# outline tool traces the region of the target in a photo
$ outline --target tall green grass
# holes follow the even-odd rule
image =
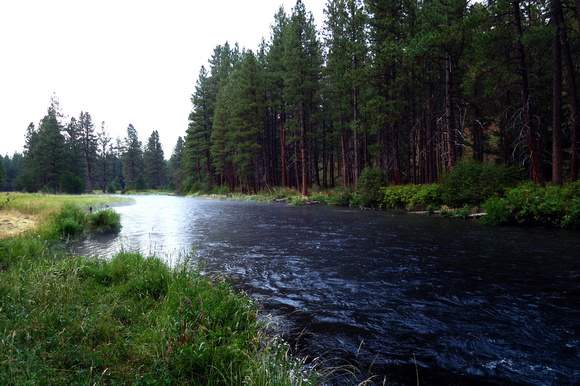
[[[70,256],[58,241],[64,236],[71,237],[96,222],[83,208],[65,205],[39,233],[0,241],[0,384],[209,384],[296,385],[317,383],[316,377],[305,371],[304,362],[291,358],[289,347],[269,331],[267,321],[258,317],[259,305],[249,297],[237,291],[222,278],[204,276],[186,260],[172,269],[158,258],[146,258],[137,253],[123,252],[109,260]]]
[[[184,266],[171,269],[157,258],[145,258],[138,254],[124,252],[109,261],[78,257],[56,258],[49,254],[23,259],[2,272],[0,287],[0,384],[50,383],[99,384],[109,383],[220,384],[307,384],[316,380],[303,374],[301,362],[291,359],[287,347],[265,332],[265,325],[258,317],[258,305],[248,297],[237,292],[223,280],[208,278]]]

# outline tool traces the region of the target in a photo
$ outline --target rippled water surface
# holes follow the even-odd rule
[[[580,233],[526,228],[493,228],[471,221],[435,218],[387,212],[376,212],[321,206],[292,206],[197,198],[158,196],[135,196],[136,205],[115,208],[122,216],[123,228],[120,235],[85,240],[78,248],[79,252],[90,255],[110,256],[122,249],[157,255],[172,263],[181,255],[195,250],[195,258],[205,260],[205,270],[234,275],[240,288],[261,301],[267,311],[281,317],[283,330],[298,352],[311,358],[322,357],[327,366],[357,364],[359,381],[374,375],[377,382],[385,377],[389,384],[416,384],[417,375],[422,384],[580,384]]]

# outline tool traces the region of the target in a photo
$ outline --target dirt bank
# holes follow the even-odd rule
[[[0,239],[4,239],[16,236],[28,230],[34,229],[38,224],[38,216],[31,214],[26,214],[12,210],[0,210]]]

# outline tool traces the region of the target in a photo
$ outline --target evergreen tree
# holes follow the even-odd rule
[[[0,189],[2,190],[6,190],[7,184],[7,173],[4,164],[4,157],[1,163],[0,161]]]
[[[214,167],[219,180],[220,185],[228,184],[230,189],[233,190],[235,186],[232,158],[234,151],[234,145],[232,136],[228,133],[234,132],[234,126],[231,108],[232,102],[234,82],[228,79],[217,96],[215,112],[213,119],[213,129],[211,135],[211,153]]]
[[[68,169],[68,159],[66,149],[65,139],[61,132],[62,127],[57,119],[56,110],[50,109],[48,113],[41,122],[38,131],[38,141],[35,147],[31,150],[33,163],[31,166],[38,189],[45,188],[57,194],[60,186],[60,180],[63,175]]]
[[[66,146],[67,162],[69,166],[69,171],[73,173],[76,176],[85,179],[87,174],[86,163],[84,159],[82,132],[81,122],[83,113],[82,111],[78,120],[74,117],[71,118],[69,123],[65,126],[64,130]]]
[[[180,190],[184,179],[184,173],[182,167],[182,163],[184,148],[184,142],[181,136],[179,136],[176,143],[169,161],[169,167],[173,180],[175,187],[175,189]]]
[[[94,123],[92,122],[92,118],[88,112],[81,112],[79,117],[80,137],[82,146],[83,162],[86,169],[87,177],[87,187],[89,192],[93,191],[95,167],[95,162],[97,150],[97,138],[95,131]]]
[[[195,93],[192,96],[191,101],[193,105],[193,109],[189,117],[189,123],[185,139],[182,165],[182,169],[195,178],[200,182],[209,177],[211,173],[210,141],[212,129],[213,106],[215,102],[211,100],[210,83],[207,71],[202,65],[196,85]]]
[[[260,156],[263,142],[262,138],[265,131],[266,112],[265,103],[265,96],[263,92],[263,71],[254,54],[249,50],[244,55],[239,68],[232,77],[231,111],[233,127],[228,134],[232,137],[231,141],[234,147],[234,153],[232,159],[237,168],[239,179],[249,190],[258,191],[261,177],[260,172]]]
[[[127,131],[127,136],[124,140],[122,158],[122,172],[124,179],[125,188],[130,189],[135,188],[136,178],[143,173],[143,158],[142,143],[138,138],[138,134],[132,124],[129,124]]]
[[[278,139],[280,148],[280,174],[282,187],[291,186],[290,173],[287,150],[286,129],[286,102],[284,96],[284,75],[285,67],[283,59],[284,57],[284,36],[289,20],[282,6],[274,16],[275,21],[271,28],[271,41],[265,59],[267,92],[270,112],[270,120],[273,132],[279,131]],[[277,155],[276,151],[271,152],[273,157]],[[278,162],[273,162],[276,168]],[[274,141],[277,135],[273,135]]]
[[[96,170],[97,168],[96,178],[99,182],[100,188],[103,193],[105,193],[108,185],[114,178],[112,175],[112,155],[113,157],[111,146],[112,140],[106,129],[105,121],[102,121],[100,130],[97,134]]]
[[[369,83],[368,72],[368,39],[366,32],[367,16],[364,12],[361,2],[356,0],[339,0],[328,3],[326,11],[326,45],[327,49],[326,68],[326,81],[327,107],[332,115],[331,120],[333,127],[337,128],[337,134],[341,139],[341,153],[343,161],[343,177],[345,187],[352,183],[356,186],[364,163],[365,138],[362,117]]]
[[[150,189],[158,189],[166,184],[167,181],[166,176],[166,165],[164,157],[164,153],[161,145],[159,135],[157,130],[154,130],[148,140],[148,142],[144,152],[144,163],[145,179],[147,182]]]
[[[293,9],[289,22],[286,27],[287,31],[283,32],[284,46],[283,58],[284,66],[284,97],[289,107],[293,126],[298,146],[295,146],[295,159],[299,160],[301,176],[300,181],[302,195],[306,196],[308,187],[312,183],[309,177],[312,165],[307,162],[307,135],[313,128],[313,114],[316,107],[315,100],[320,88],[320,83],[322,60],[320,44],[317,38],[312,13],[307,13],[303,3],[299,0]]]

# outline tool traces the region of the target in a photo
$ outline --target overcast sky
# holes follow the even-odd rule
[[[98,132],[104,120],[110,136],[125,138],[128,124],[132,123],[144,144],[154,130],[158,130],[166,158],[170,156],[179,135],[184,137],[192,105],[190,101],[201,65],[206,65],[216,45],[239,43],[240,47],[256,51],[262,38],[269,42],[271,25],[279,7],[283,5],[288,14],[297,0],[166,0],[162,1],[134,0],[22,0],[2,1],[0,6],[0,156],[23,151],[25,131],[31,121],[36,126],[46,113],[53,93],[57,96],[64,114],[78,118],[81,111],[90,112]],[[323,23],[323,9],[327,0],[302,0],[307,10],[313,14],[319,31]]]

